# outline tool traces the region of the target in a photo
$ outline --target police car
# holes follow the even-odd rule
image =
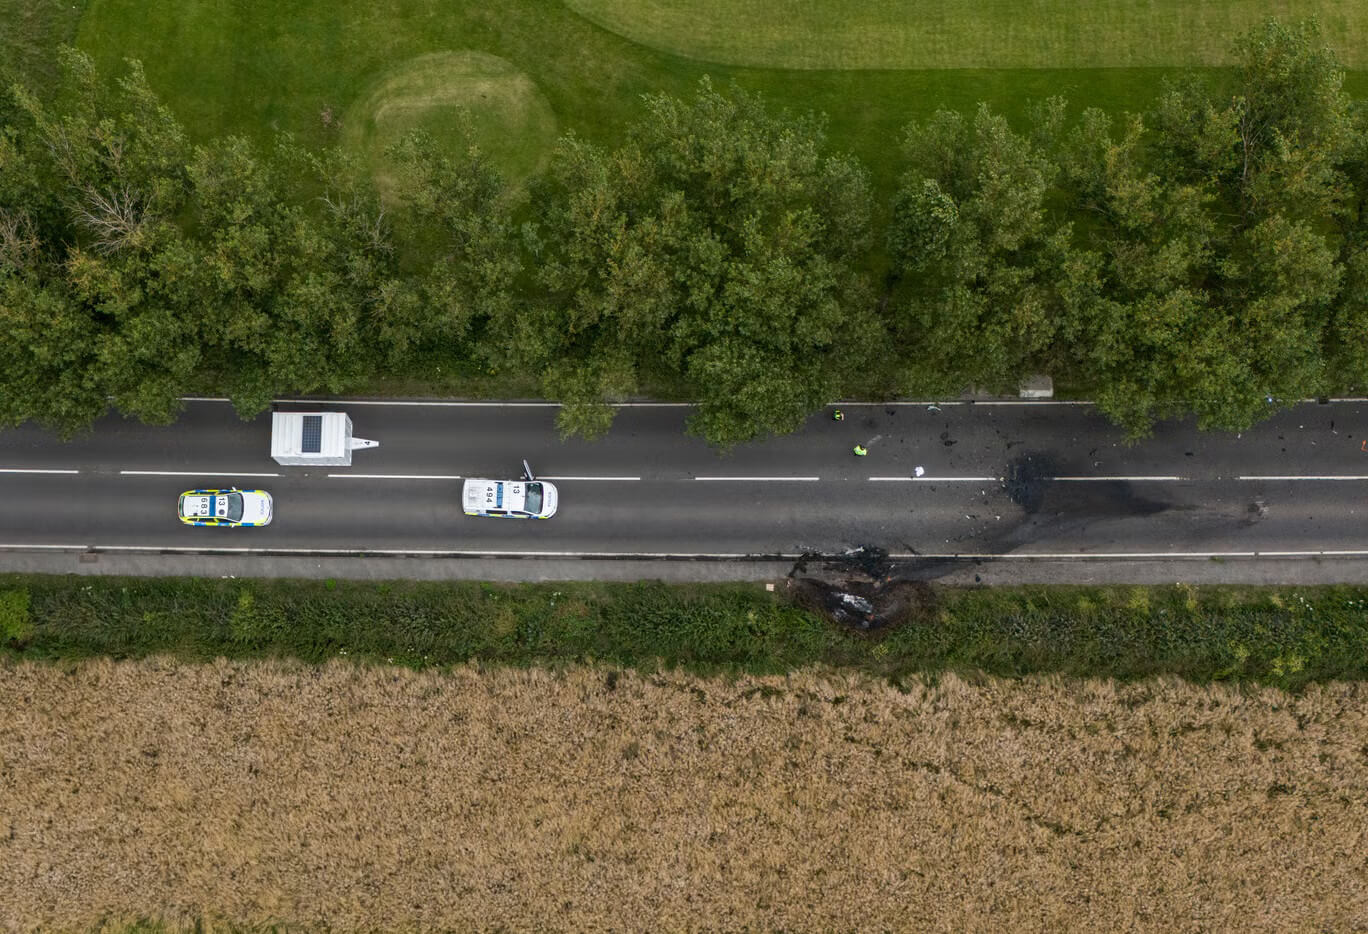
[[[463,488],[464,514],[481,517],[529,518],[547,519],[554,515],[558,506],[558,489],[548,482],[534,480],[529,477],[519,480],[505,481],[471,478],[465,480]]]
[[[271,495],[263,490],[203,489],[187,491],[180,495],[178,505],[178,516],[181,522],[192,526],[237,527],[264,526],[270,524],[273,516],[273,501]]]

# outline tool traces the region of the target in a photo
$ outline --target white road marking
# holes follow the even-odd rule
[[[395,475],[348,473],[330,473],[326,475],[331,478],[385,479],[408,480],[457,480],[462,479],[462,475]]]
[[[815,476],[697,476],[692,479],[699,481],[728,482],[744,482],[748,481],[769,482],[815,482],[820,481],[821,477]]]
[[[0,543],[0,551],[136,552],[211,555],[215,554],[337,557],[376,556],[417,556],[482,558],[493,557],[691,559],[710,559],[766,561],[804,558],[837,559],[848,556],[841,553],[718,553],[527,551],[497,550],[274,548],[199,546],[50,544],[22,544]],[[977,561],[1012,560],[1058,560],[1081,561],[1147,559],[1273,558],[1318,557],[1368,557],[1368,548],[1337,550],[1283,550],[1249,551],[1057,553],[1050,552],[976,553],[889,553],[888,558],[899,560],[954,560]]]
[[[875,476],[866,478],[871,482],[919,482],[923,483],[932,482],[999,482],[1004,478],[996,477],[967,477],[959,476],[937,477],[926,475],[921,477],[907,476]]]
[[[119,470],[120,475],[133,476],[179,476],[202,477],[280,477],[279,473],[226,472],[218,471],[170,471],[148,470]]]
[[[639,476],[571,476],[559,475],[549,476],[540,476],[536,479],[542,479],[556,481],[639,481],[643,478]]]
[[[562,403],[547,401],[521,401],[396,400],[353,399],[274,399],[272,403],[329,406],[352,405],[434,407],[469,407],[560,408]],[[824,408],[884,407],[969,406],[1094,406],[1096,401],[1088,400],[983,399],[979,400],[908,400],[884,402],[852,401],[840,401],[827,404]],[[694,407],[695,403],[644,402],[617,402],[615,408],[669,408]],[[232,401],[224,397],[184,396],[179,401],[226,403]],[[1368,397],[1334,397],[1327,400],[1333,404],[1356,403],[1368,403]],[[1319,401],[1313,398],[1293,400],[1294,404],[1313,404]]]
[[[1188,477],[1174,476],[1135,475],[1137,476],[1057,476],[1039,479],[1061,482],[1123,481],[1127,482],[1144,481],[1187,481]]]
[[[447,400],[303,399],[274,399],[273,404],[332,406],[379,406],[496,408],[500,407],[519,408],[561,408],[563,403],[548,401],[481,401]],[[650,408],[661,407],[668,408],[693,407],[694,403],[640,402],[614,403],[613,408]],[[230,399],[218,397],[200,397],[186,396],[179,399],[185,402],[202,402],[229,403]]]
[[[1160,476],[1147,475],[1143,476],[1057,476],[1032,478],[1036,481],[1071,482],[1120,481],[1186,481],[1191,478],[1176,476]],[[907,476],[882,476],[868,477],[867,481],[876,482],[1003,482],[1007,478],[997,477],[961,477],[957,476],[943,477],[925,475],[921,477]]]
[[[1359,481],[1368,480],[1368,475],[1240,475],[1236,479],[1254,481],[1260,480],[1271,481],[1292,481],[1299,480],[1322,481]]]
[[[1034,405],[1079,406],[1096,405],[1090,400],[1038,400],[996,399],[994,400],[934,400],[881,402],[845,401],[828,404],[827,408],[886,407],[922,407],[935,406],[941,408],[953,406],[1019,405],[1024,406]]]
[[[71,475],[79,474],[81,470],[71,469],[50,469],[28,468],[0,468],[0,473],[21,474],[48,474]]]

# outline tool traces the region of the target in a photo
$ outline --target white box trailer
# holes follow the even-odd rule
[[[379,442],[352,437],[352,421],[345,412],[279,412],[272,414],[271,456],[277,463],[287,466],[351,466],[352,450],[377,447]]]

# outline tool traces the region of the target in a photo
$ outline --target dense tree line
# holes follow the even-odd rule
[[[284,136],[264,153],[238,137],[194,145],[133,64],[117,81],[104,80],[80,52],[64,51],[61,93],[45,101],[14,85],[0,95],[0,425],[35,419],[65,431],[80,430],[109,407],[151,422],[173,419],[186,392],[224,393],[248,416],[282,393],[338,393],[377,377],[398,375],[434,350],[482,370],[538,373],[547,396],[562,400],[561,428],[590,436],[609,427],[615,400],[662,386],[699,403],[692,428],[718,445],[796,428],[816,407],[854,388],[892,393],[1010,390],[1026,375],[1042,371],[1092,394],[1110,417],[1137,436],[1162,418],[1194,414],[1204,427],[1238,430],[1267,415],[1274,403],[1368,385],[1368,121],[1342,90],[1342,70],[1313,22],[1289,28],[1271,22],[1237,42],[1239,66],[1223,76],[1172,81],[1148,113],[1115,116],[1047,100],[1018,128],[985,106],[972,115],[944,112],[906,129],[903,174],[891,205],[876,205],[868,174],[855,159],[830,152],[819,118],[770,112],[756,96],[702,82],[692,100],[648,95],[642,116],[615,148],[565,136],[542,176],[515,187],[476,149],[414,134],[389,153],[395,177],[383,200],[368,175],[339,152],[311,152]]]

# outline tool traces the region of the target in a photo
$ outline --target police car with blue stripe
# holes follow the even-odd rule
[[[535,480],[529,467],[524,460],[524,479],[503,481],[478,478],[466,478],[463,487],[463,504],[465,514],[480,517],[545,519],[554,516],[558,507],[558,490],[552,483]]]

